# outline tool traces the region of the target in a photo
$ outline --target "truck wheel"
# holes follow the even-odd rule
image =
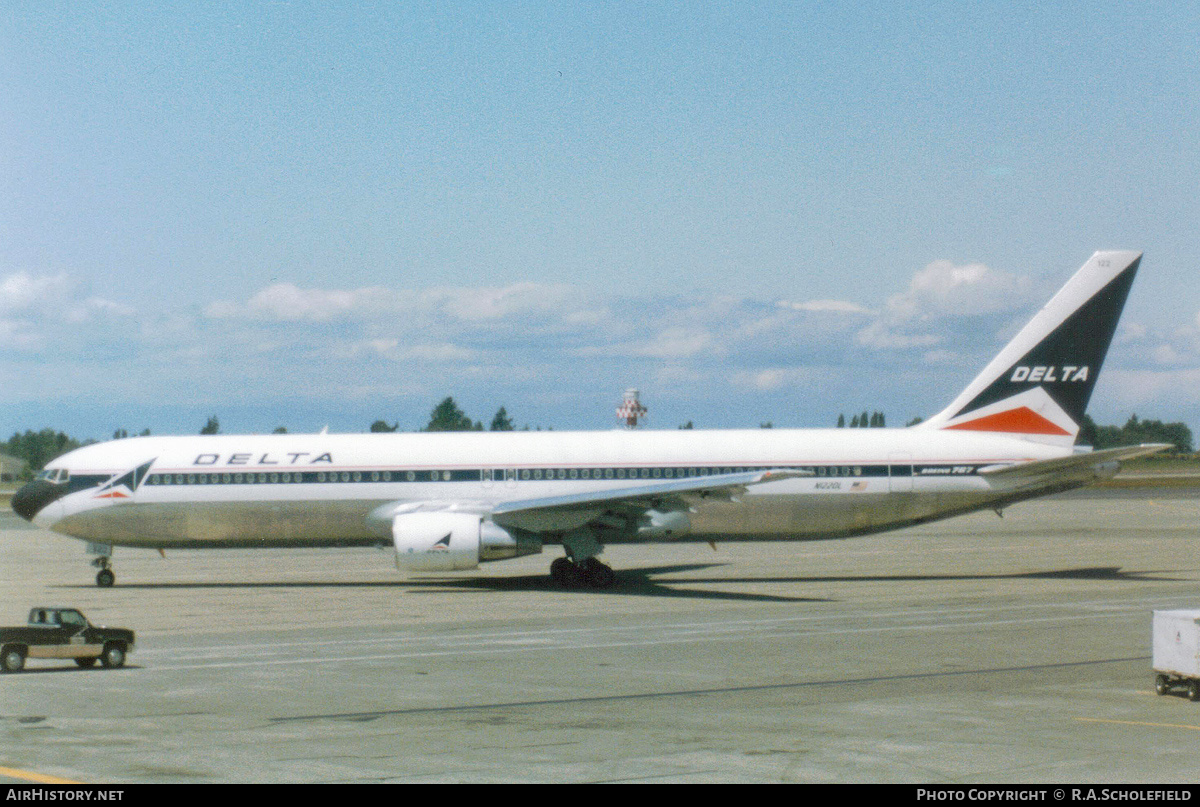
[[[102,665],[107,668],[118,668],[124,665],[126,657],[125,648],[119,643],[109,643],[104,646],[102,654],[100,658]]]
[[[1166,675],[1162,674],[1157,674],[1155,681],[1155,690],[1157,695],[1161,696],[1166,694],[1169,690],[1169,681]]]
[[[1192,679],[1187,682],[1187,694],[1190,700],[1195,701],[1200,701],[1200,681]]]
[[[23,669],[26,657],[26,652],[24,648],[20,646],[5,646],[0,653],[0,667],[5,672],[15,672]]]

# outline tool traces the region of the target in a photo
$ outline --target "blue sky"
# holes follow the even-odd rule
[[[1090,410],[1099,422],[1123,422],[1131,413],[1200,426],[1200,287],[1194,272],[1200,184],[1200,12],[1184,4],[412,3],[0,4],[0,430],[54,427],[80,437],[105,437],[117,428],[192,434],[214,413],[227,431],[363,430],[378,417],[416,429],[446,394],[484,423],[503,404],[519,425],[610,429],[624,387],[640,386],[653,426],[831,426],[839,413],[883,409],[893,425],[938,411],[1096,248],[1144,249],[1143,267]]]

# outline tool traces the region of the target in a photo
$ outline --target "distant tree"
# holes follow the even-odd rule
[[[857,428],[859,425],[859,415],[853,415],[850,425],[851,428]]]
[[[369,431],[373,433],[395,432],[398,431],[398,422],[390,426],[383,420],[376,420],[369,426]]]
[[[124,439],[128,437],[128,432],[124,429],[118,429],[114,431],[112,438],[114,440]]]
[[[23,433],[15,433],[6,443],[0,443],[0,452],[27,461],[29,474],[39,471],[50,461],[85,444],[63,433],[47,428],[37,432],[28,430]]]
[[[693,421],[689,420],[684,424],[679,426],[678,429],[683,430],[693,430],[694,428]]]
[[[477,430],[482,431],[482,424],[470,420],[455,403],[452,397],[447,397],[432,410],[429,422],[423,430],[428,432],[449,431],[470,431]]]
[[[1171,443],[1178,452],[1189,453],[1193,451],[1193,436],[1189,427],[1181,422],[1166,423],[1156,420],[1141,420],[1134,413],[1122,427],[1096,425],[1089,416],[1084,416],[1076,442],[1078,444],[1089,444],[1098,449],[1145,443]]]
[[[760,428],[765,429],[769,429],[773,428],[773,422],[769,421],[760,423]]]
[[[272,433],[275,434],[284,434],[288,433],[287,427],[280,425],[275,428]]]
[[[923,417],[918,416],[906,423],[906,427],[911,427],[923,422]]]
[[[209,417],[205,425],[200,432],[201,435],[214,435],[219,433],[219,423],[218,419],[215,415]]]
[[[1083,445],[1097,447],[1098,437],[1098,427],[1094,420],[1088,415],[1084,413],[1080,425],[1080,429],[1075,442],[1078,445]]]
[[[858,422],[858,427],[865,428],[869,427],[869,415],[865,409],[859,417]]]
[[[490,431],[514,431],[513,423],[507,414],[505,407],[501,406],[494,416],[490,426]]]
[[[839,414],[837,422],[837,428],[844,428],[846,424],[845,418],[844,414]]]

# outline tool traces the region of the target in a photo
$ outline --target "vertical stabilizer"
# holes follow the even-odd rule
[[[1008,433],[1040,442],[1068,445],[1073,443],[1141,259],[1141,253],[1126,251],[1096,252],[981,373],[945,410],[917,427],[922,428]]]

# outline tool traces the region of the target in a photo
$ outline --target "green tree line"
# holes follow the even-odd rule
[[[1097,450],[1121,446],[1149,443],[1172,443],[1175,447],[1175,451],[1182,453],[1190,453],[1194,452],[1192,432],[1183,422],[1164,423],[1158,420],[1140,420],[1134,413],[1123,426],[1098,426],[1088,415],[1084,416],[1076,443],[1082,445],[1090,445]]]
[[[429,421],[420,431],[432,432],[455,431],[484,431],[482,421],[474,421],[464,413],[452,397],[448,396],[435,406],[431,412]],[[504,406],[501,406],[492,419],[488,431],[513,431],[515,427]],[[399,422],[390,424],[381,419],[372,423],[368,430],[374,433],[399,431]]]
[[[865,409],[860,415],[853,415],[848,427],[855,428],[882,428],[886,427],[886,419],[884,413],[876,411],[869,414]],[[847,426],[846,418],[844,414],[839,414],[837,424],[837,428],[843,428]]]

